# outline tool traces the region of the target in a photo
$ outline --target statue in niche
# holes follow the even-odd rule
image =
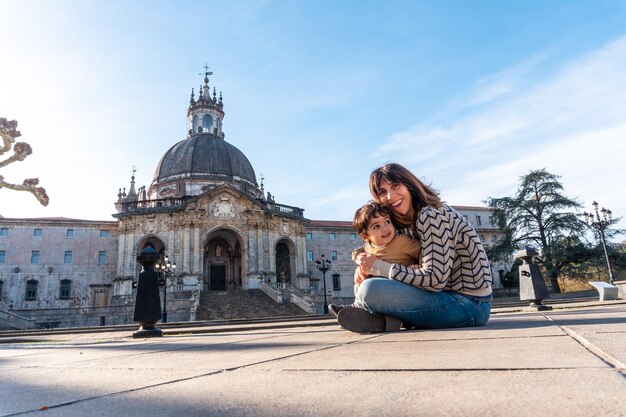
[[[215,248],[215,256],[217,257],[221,257],[222,249],[221,245],[217,244]]]

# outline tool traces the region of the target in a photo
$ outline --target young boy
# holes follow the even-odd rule
[[[397,235],[395,228],[391,220],[389,208],[370,201],[356,211],[353,221],[353,226],[365,242],[363,247],[355,249],[352,254],[353,260],[362,251],[376,256],[380,259],[387,262],[407,266],[419,263],[421,255],[421,243],[404,235]],[[328,310],[336,317],[343,306],[331,304]],[[355,293],[361,282],[357,281],[355,285]]]

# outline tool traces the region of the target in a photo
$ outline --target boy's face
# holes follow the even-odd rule
[[[361,237],[372,244],[378,246],[382,246],[388,244],[395,236],[395,229],[391,221],[389,216],[377,216],[371,218],[368,227],[365,232],[361,234]]]

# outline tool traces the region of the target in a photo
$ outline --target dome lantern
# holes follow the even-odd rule
[[[211,98],[211,93],[209,83],[209,76],[213,74],[209,69],[208,65],[205,64],[204,80],[204,85],[200,85],[198,101],[194,101],[193,92],[188,110],[188,116],[189,136],[207,133],[213,134],[224,139],[224,134],[222,130],[222,123],[224,116],[223,105],[221,93],[218,101],[216,97],[215,86],[213,93],[213,98]]]

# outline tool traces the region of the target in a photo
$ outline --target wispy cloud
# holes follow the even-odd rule
[[[436,171],[435,184],[444,190],[444,197],[454,204],[479,204],[489,196],[509,195],[514,193],[520,176],[533,169],[545,168],[562,176],[571,196],[579,196],[583,201],[604,198],[616,213],[626,213],[623,187],[626,123],[626,37],[621,37],[599,49],[554,68],[546,68],[543,78],[535,72],[530,76],[532,65],[528,63],[485,78],[470,88],[467,97],[444,122],[423,121],[407,130],[393,134],[376,151],[377,157],[395,155],[396,159],[426,175]]]

